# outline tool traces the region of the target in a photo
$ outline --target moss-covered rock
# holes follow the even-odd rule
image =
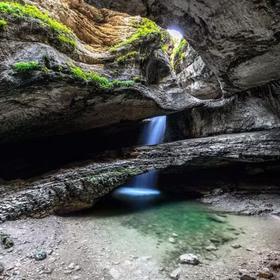
[[[82,80],[86,82],[91,82],[101,89],[111,89],[117,87],[130,87],[134,85],[136,83],[132,80],[109,80],[108,78],[97,73],[92,71],[86,71],[81,68],[77,66],[72,65],[71,67],[70,65],[70,71],[73,76],[78,79]]]
[[[140,41],[146,38],[156,37],[159,38],[162,43],[162,45],[165,40],[167,36],[168,38],[168,33],[164,30],[160,28],[157,24],[150,20],[146,18],[143,18],[139,21],[134,20],[136,19],[131,19],[135,22],[134,23],[135,32],[130,36],[124,40],[117,44],[111,48],[110,49],[111,52],[114,52],[121,48],[125,47],[129,47],[137,45]]]
[[[25,61],[21,62],[18,62],[12,65],[13,69],[17,72],[27,72],[31,71],[40,70],[41,68],[41,67],[38,61]]]
[[[34,5],[24,4],[17,3],[17,2],[4,1],[0,3],[0,14],[3,18],[9,16],[14,18],[23,20],[26,19],[33,19],[38,21],[43,28],[47,27],[55,33],[58,41],[62,44],[66,44],[72,47],[76,47],[77,43],[76,38],[72,30],[60,22],[51,17],[47,12],[43,12]],[[4,22],[2,24],[6,23]],[[1,28],[1,22],[0,27]]]
[[[178,64],[178,63],[182,62],[186,57],[186,51],[188,44],[186,40],[184,39],[182,39],[174,48],[171,55],[171,62],[175,70]]]
[[[0,30],[5,28],[8,24],[8,22],[6,20],[2,19],[0,19]]]

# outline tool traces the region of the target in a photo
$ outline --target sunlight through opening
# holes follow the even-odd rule
[[[172,28],[168,28],[167,31],[175,42],[179,42],[183,39],[183,35],[182,34],[179,30]]]

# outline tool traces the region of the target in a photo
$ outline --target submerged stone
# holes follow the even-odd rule
[[[35,251],[34,258],[36,261],[41,261],[47,258],[47,254],[46,252],[42,250],[38,250],[36,253]]]
[[[180,278],[181,270],[182,269],[178,268],[174,270],[169,274],[171,275],[169,275],[171,279],[178,280]]]
[[[0,242],[4,249],[9,249],[13,247],[14,246],[14,242],[10,236],[11,235],[0,232]]]
[[[196,255],[192,254],[184,254],[179,257],[179,261],[182,265],[183,264],[198,265],[200,263],[199,259]]]
[[[225,223],[226,221],[226,219],[218,215],[214,214],[210,216],[209,215],[209,219],[219,223]]]

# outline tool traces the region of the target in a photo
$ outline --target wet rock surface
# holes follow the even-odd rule
[[[222,211],[232,212],[244,215],[265,215],[270,214],[280,216],[280,207],[279,192],[274,191],[271,193],[266,193],[265,191],[258,193],[253,193],[249,191],[241,191],[223,192],[220,194],[215,194],[215,190],[214,192],[202,198],[202,201],[209,204],[213,207]]]
[[[1,194],[0,217],[2,221],[14,219],[25,216],[36,215],[46,215],[55,211],[67,212],[89,207],[97,200],[125,182],[133,176],[155,169],[163,169],[176,166],[194,166],[198,168],[224,165],[233,162],[245,162],[252,163],[278,160],[280,155],[279,130],[266,131],[240,134],[235,134],[181,141],[154,146],[142,147],[115,152],[107,153],[97,162],[82,164],[73,168],[64,169],[39,179],[3,184],[0,189]]]

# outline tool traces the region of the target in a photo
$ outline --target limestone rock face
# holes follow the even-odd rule
[[[176,71],[178,81],[184,90],[193,96],[199,99],[216,99],[222,97],[222,92],[220,86],[216,77],[213,72],[209,69],[205,63],[195,50],[188,44],[186,49],[184,51],[184,57],[181,61],[179,57],[174,63],[177,64]]]
[[[194,0],[185,1],[177,0],[164,0],[152,1],[139,1],[135,13],[139,12],[154,19],[161,25],[166,27],[174,25],[181,29],[189,43],[198,53],[206,64],[213,72],[219,80],[222,89],[224,93],[229,95],[235,92],[243,91],[254,87],[263,85],[274,80],[279,80],[280,76],[279,66],[280,54],[280,39],[279,35],[280,25],[279,19],[280,15],[280,5],[279,1],[268,1],[264,0],[258,1],[230,1],[222,0],[212,1],[204,0],[200,1]],[[128,12],[132,12],[132,6],[128,7],[122,0],[116,1],[107,0],[102,2],[105,6]],[[142,9],[146,6],[146,10]]]
[[[156,115],[200,105],[200,101],[183,91],[178,84],[176,78],[172,72],[169,59],[162,50],[162,38],[159,28],[156,32],[140,38],[131,44],[114,47],[134,34],[142,23],[142,18],[104,9],[99,9],[82,1],[66,0],[46,0],[22,1],[34,5],[42,12],[47,11],[52,18],[58,20],[55,25],[37,16],[24,15],[19,18],[9,13],[1,12],[1,16],[8,22],[0,31],[0,143],[50,135],[63,134],[116,124],[124,121],[137,120]]]
[[[274,130],[236,134],[232,134],[196,139],[192,139],[163,144],[155,146],[149,146],[123,150],[121,153],[117,152],[108,153],[94,162],[88,162],[49,174],[40,178],[26,181],[0,183],[0,222],[15,219],[24,216],[42,216],[59,211],[71,211],[89,207],[98,199],[109,193],[115,188],[126,182],[131,177],[154,169],[161,170],[172,167],[201,168],[231,166],[236,163],[253,163],[278,162],[280,154],[280,133],[278,128]]]
[[[203,107],[195,108],[169,116],[170,127],[169,134],[169,139],[201,137],[220,134],[272,129],[275,128],[280,127],[280,84],[275,82],[267,86],[244,93],[241,93],[235,96],[225,104],[215,106],[211,108]]]

